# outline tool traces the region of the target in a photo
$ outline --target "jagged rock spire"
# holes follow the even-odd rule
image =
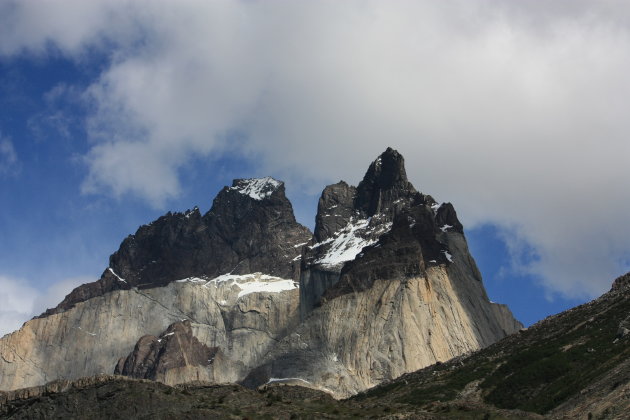
[[[376,160],[371,163],[363,179],[358,185],[355,203],[356,208],[366,212],[370,216],[376,214],[391,206],[394,201],[401,198],[406,198],[417,193],[412,184],[408,181],[405,168],[403,156],[397,151],[389,147]]]

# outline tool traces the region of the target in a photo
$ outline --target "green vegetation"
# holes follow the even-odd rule
[[[617,332],[617,326],[630,309],[627,304],[609,306],[600,316],[593,316],[585,322],[570,316],[563,323],[569,331],[546,340],[539,340],[526,347],[512,351],[499,367],[481,383],[482,388],[488,390],[486,401],[499,407],[520,409],[540,413],[545,413],[556,407],[621,361],[630,358],[630,349],[625,340],[614,343]],[[578,328],[569,329],[577,323]]]
[[[379,399],[401,404],[417,406],[434,412],[436,402],[442,402],[436,406],[441,410],[451,409],[458,400],[466,399],[467,386],[477,391],[477,398],[487,404],[504,409],[515,409],[544,414],[579,394],[581,390],[603,377],[621,363],[630,359],[630,336],[617,338],[618,324],[630,314],[630,301],[627,291],[610,293],[595,301],[559,315],[523,332],[510,337],[468,357],[430,367],[375,388],[355,397],[358,402]],[[613,388],[630,381],[630,372],[620,381],[612,384]]]

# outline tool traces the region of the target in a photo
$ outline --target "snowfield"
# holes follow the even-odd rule
[[[204,287],[218,287],[226,283],[229,285],[235,285],[241,290],[238,294],[237,299],[252,293],[279,293],[299,288],[298,283],[290,279],[284,279],[260,273],[252,273],[239,275],[225,274],[217,277],[210,280],[193,277],[179,280],[176,282],[183,283],[185,282],[198,284],[202,283]]]
[[[238,186],[232,187],[229,189],[234,190],[244,195],[246,195],[254,199],[259,201],[270,196],[282,183],[270,177],[265,177],[263,178],[255,178],[242,180]]]

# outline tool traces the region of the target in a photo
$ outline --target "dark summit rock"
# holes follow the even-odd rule
[[[302,260],[300,283],[300,308],[302,319],[315,307],[326,290],[334,288],[325,295],[329,298],[353,290],[360,290],[370,284],[373,278],[383,278],[384,272],[397,267],[394,277],[408,273],[403,276],[420,274],[425,264],[449,264],[449,245],[439,238],[447,232],[463,234],[463,228],[452,205],[448,203],[438,205],[432,197],[418,192],[407,178],[403,157],[395,150],[389,148],[371,163],[363,179],[357,187],[350,186],[343,181],[325,188],[320,198],[313,241],[306,248]],[[333,287],[343,274],[348,284],[338,287]],[[378,238],[389,238],[387,248]],[[412,269],[413,263],[407,264],[406,259],[415,260],[417,267]],[[370,254],[375,259],[368,264]],[[363,261],[354,260],[359,255]],[[353,276],[350,270],[358,270]]]
[[[171,281],[189,276],[203,274],[196,270],[202,257],[201,252],[207,240],[205,232],[207,228],[204,224],[199,210],[196,208],[185,213],[169,213],[146,226],[141,226],[135,234],[127,237],[122,243],[119,249],[110,258],[109,268],[118,276],[126,281],[129,285],[142,288],[159,286],[167,284]]]
[[[301,253],[301,246],[312,238],[311,232],[296,221],[291,204],[286,196],[283,182],[268,177],[259,179],[236,179],[232,186],[223,188],[214,200],[211,208],[203,217],[198,208],[182,213],[169,213],[153,222],[140,227],[135,234],[127,237],[116,252],[110,258],[109,266],[98,281],[80,286],[71,292],[56,308],[46,311],[42,316],[67,310],[79,302],[119,289],[160,287],[176,280],[194,276],[212,278],[226,273],[239,274],[258,272],[278,277],[297,280],[299,276],[299,263],[296,259]]]
[[[147,226],[140,228],[139,232],[125,240],[118,251],[110,257],[110,267],[134,286],[143,287],[153,287],[166,284],[174,280],[192,276],[214,277],[225,273],[240,274],[259,272],[285,278],[294,278],[293,260],[301,251],[295,245],[307,242],[311,236],[309,230],[296,222],[291,204],[285,195],[283,183],[269,178],[249,180],[235,180],[232,187],[224,187],[214,200],[212,208],[202,217],[197,210],[184,215],[166,216]]]
[[[357,191],[356,187],[348,185],[345,181],[340,181],[339,183],[327,186],[323,191],[318,203],[314,236],[315,242],[321,242],[326,240],[331,237],[342,228],[346,226],[351,217],[355,216],[357,212],[354,206]]]
[[[385,212],[393,207],[395,201],[401,199],[408,199],[418,193],[408,180],[404,164],[404,158],[395,150],[391,148],[387,148],[369,167],[363,179],[359,184],[357,188],[357,193],[355,201],[355,208],[370,216],[378,213]]]
[[[457,215],[453,206],[451,203],[442,203],[437,210],[436,214],[435,219],[438,225],[442,230],[447,231],[454,231],[463,234],[463,228],[462,224],[458,221]]]
[[[416,206],[408,209],[397,216],[394,220],[391,230],[381,236],[376,244],[364,248],[357,258],[345,264],[341,271],[339,281],[325,291],[324,297],[329,300],[344,294],[363,291],[369,289],[375,280],[399,280],[423,275],[427,266],[442,264],[446,265],[450,263],[445,252],[449,250],[438,239],[441,231],[438,227],[432,211],[425,206]]]

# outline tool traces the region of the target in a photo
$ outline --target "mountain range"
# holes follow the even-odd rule
[[[628,319],[617,319],[628,312],[627,279],[617,279],[612,291],[590,304],[589,320],[584,321],[584,307],[553,317],[525,330],[506,306],[489,301],[454,207],[417,191],[407,178],[403,157],[390,147],[370,164],[358,187],[342,182],[325,187],[319,200],[314,232],[296,222],[283,182],[270,178],[238,179],[220,191],[205,215],[197,208],[181,213],[168,213],[124,239],[99,280],[77,287],[62,302],[0,339],[0,413],[18,418],[47,416],[57,408],[51,399],[63,401],[58,408],[79,401],[101,400],[99,392],[108,388],[106,401],[129,405],[122,393],[155,392],[157,404],[167,403],[171,395],[190,396],[191,404],[210,392],[214,408],[242,410],[260,403],[292,401],[292,397],[313,400],[319,414],[328,415],[323,405],[343,416],[380,405],[405,415],[431,416],[442,410],[468,406],[472,413],[513,416],[516,409],[540,414],[555,411],[567,413],[579,406],[575,383],[590,386],[627,362]],[[627,398],[628,375],[619,370],[618,398]],[[231,404],[217,403],[217,394],[240,396]],[[608,328],[616,322],[620,332],[610,340]],[[597,405],[591,412],[599,415],[605,409]],[[583,395],[597,395],[596,386]],[[330,397],[351,399],[338,403]],[[575,368],[586,377],[574,376]]]

